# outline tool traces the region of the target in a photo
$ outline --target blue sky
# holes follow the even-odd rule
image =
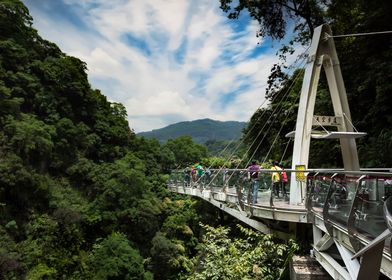
[[[98,88],[113,102],[121,102],[127,109],[130,127],[138,132],[160,128],[176,122],[207,118],[224,121],[232,120],[247,121],[263,101],[266,83],[270,68],[278,60],[275,56],[279,43],[256,38],[257,24],[244,14],[239,20],[229,20],[219,8],[219,0],[110,0],[23,0],[34,19],[34,26],[42,37],[57,44],[65,53],[79,58],[87,63],[89,80],[93,88]]]

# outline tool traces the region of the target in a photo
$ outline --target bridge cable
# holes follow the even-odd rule
[[[287,97],[291,89],[294,84],[298,79],[300,75],[300,73],[298,73],[291,85],[290,85],[286,91],[287,92],[283,91],[280,92],[285,92],[281,100],[273,111],[270,115],[268,119],[264,124],[264,125],[260,130],[258,134],[253,141],[243,157],[242,156],[241,161],[244,159],[245,155],[249,152],[251,148],[254,144],[257,139],[263,131],[266,126],[271,118],[278,109],[280,109],[279,112],[281,111],[280,106],[282,103]],[[254,129],[257,124],[257,122],[263,118],[263,117],[267,112],[268,111],[264,110],[254,123],[252,127],[248,131],[245,137]],[[271,102],[278,98],[279,94],[277,94],[271,101]],[[253,157],[253,154],[252,156],[246,165],[248,165],[250,161]],[[267,132],[268,132],[272,124],[268,128]],[[301,67],[301,65],[298,66]]]
[[[256,141],[261,134],[263,132],[266,125],[270,120],[272,116],[279,114],[283,107],[279,106],[287,99],[291,90],[295,84],[296,84],[304,70],[298,72],[292,83],[288,88],[285,94],[282,98],[281,100],[273,111],[270,116],[267,120],[264,125],[260,130],[259,132],[249,147],[253,146]],[[260,142],[259,143],[251,156],[249,161],[247,162],[247,166],[248,165],[250,161],[251,161],[255,154],[258,149],[263,142],[273,124],[272,121],[271,123]],[[264,163],[265,161],[261,162]],[[291,105],[294,106],[294,105],[295,104]]]
[[[392,31],[381,31],[377,32],[373,32],[361,33],[348,34],[336,35],[332,35],[326,34],[326,37],[329,38],[335,38],[352,37],[363,36],[374,35],[387,34],[392,33]]]
[[[257,124],[257,122],[263,118],[264,114],[268,113],[267,112],[265,109],[262,113],[256,120],[253,124],[253,125],[243,137],[244,138],[246,138],[255,127]],[[300,65],[304,62],[305,58],[304,56],[302,59],[302,60],[296,60],[295,63],[296,63],[299,61],[300,61],[299,65],[297,65],[295,69],[301,68],[302,66]],[[265,124],[255,139],[250,146],[252,146],[257,139],[257,138],[263,130],[265,126]],[[276,95],[275,95],[271,101],[272,102],[278,97],[280,93],[284,92],[285,91],[281,91]],[[286,92],[285,95],[290,91],[292,86],[295,82],[294,80]],[[274,112],[275,112],[282,102],[281,100],[277,107],[274,111],[269,118],[270,119]],[[256,111],[260,109],[262,106],[267,100],[266,98],[263,103]],[[309,47],[305,49],[305,51],[299,56],[302,56],[309,48]],[[288,68],[293,68],[294,65],[292,65]],[[296,79],[299,77],[297,76],[295,79]],[[248,151],[246,152],[249,152],[249,148]],[[249,163],[248,161],[247,166]]]
[[[305,53],[308,51],[309,47],[307,47],[301,55],[298,56],[302,59],[296,59],[294,63],[290,66],[287,68],[296,70],[297,69],[303,67],[302,65],[306,58],[306,57]],[[277,110],[282,102],[290,91],[293,86],[297,81],[300,75],[300,73],[298,73],[292,83],[288,88],[282,99],[269,118],[270,119],[275,111]],[[243,139],[253,130],[257,123],[264,115],[264,114],[268,111],[264,110],[254,123],[252,127],[248,131],[242,138]],[[234,153],[238,150],[239,146],[243,143],[243,140],[238,143],[236,147],[233,151],[231,156],[230,156],[226,162],[231,161],[234,157]],[[208,186],[211,184],[223,168],[223,165],[218,171],[216,175],[213,177]],[[251,147],[257,139],[260,134],[263,130],[265,126],[265,124],[250,146]],[[260,109],[265,103],[268,99],[264,99],[264,100],[261,105],[260,105],[256,111]],[[276,95],[275,95],[271,101],[272,102],[278,97],[280,92],[284,92],[285,91],[281,91]],[[244,158],[245,157],[242,157],[240,163],[236,166],[236,170],[237,168]],[[297,62],[300,61],[299,65],[295,67],[294,67]],[[254,154],[253,154],[249,161],[247,162],[247,166],[248,165]],[[246,155],[249,151],[250,147],[245,154]]]
[[[241,139],[241,135],[240,137],[237,138],[237,137],[232,138],[229,143],[225,146],[223,150],[221,150],[218,154],[218,158],[219,156],[219,155],[223,154],[224,151],[228,148],[230,144],[234,142],[234,140],[238,139],[239,140]],[[260,109],[265,103],[267,100],[268,99],[264,99],[264,101],[259,106],[256,110],[256,111]],[[241,141],[237,144],[237,145],[234,150],[234,154],[238,149],[241,144],[242,144]],[[231,159],[231,155],[229,155],[230,161]],[[210,168],[212,165],[212,164],[208,167]],[[261,86],[265,86],[267,85],[263,85]]]
[[[290,92],[292,88],[297,82],[301,74],[302,74],[301,71],[303,71],[302,67],[303,67],[302,63],[306,62],[306,55],[304,55],[308,50],[310,47],[309,45],[305,50],[300,56],[301,58],[302,56],[302,60],[300,60],[300,65],[298,65],[296,69],[301,68],[302,70],[298,72],[296,77],[293,80],[291,84],[287,89],[284,95],[279,103],[266,122],[267,123],[287,97]],[[259,144],[252,155],[249,159],[246,165],[247,167],[253,158],[256,152],[260,146],[266,136],[268,131],[269,131],[272,126],[272,122],[271,124],[267,131],[264,135],[263,139],[259,142]],[[257,135],[252,143],[251,143],[250,147],[252,147],[257,139],[263,131],[265,127],[265,125],[264,125]],[[278,113],[280,113],[280,111],[284,107],[280,108]],[[294,105],[295,104],[291,105],[294,106]],[[261,119],[261,118],[262,117],[258,118]]]
[[[239,165],[245,157],[245,156],[250,150],[250,149],[263,131],[265,127],[271,118],[273,116],[277,110],[279,114],[282,109],[283,109],[283,106],[279,106],[288,98],[290,92],[291,92],[292,87],[295,85],[303,71],[304,70],[300,71],[299,71],[291,84],[288,88],[280,101],[276,107],[270,115],[268,119],[264,124],[264,125],[255,138],[244,155],[241,159],[241,160],[236,167],[237,170],[239,166]],[[273,124],[273,122],[271,122],[261,141],[259,143],[254,152],[251,156],[246,164],[247,167],[254,156],[254,155],[259,147],[263,142],[268,132],[271,128]],[[301,60],[301,65],[305,60],[304,58],[302,62]],[[230,179],[233,174],[228,178]],[[287,115],[285,121],[288,117]],[[280,134],[278,133],[277,137]],[[292,106],[294,106],[295,102]],[[282,126],[283,128],[283,123]],[[265,162],[264,160],[263,163]]]
[[[277,134],[267,154],[262,162],[262,164],[266,162],[267,157],[268,157],[270,152],[284,125],[289,115],[288,114],[282,123],[278,133]],[[289,93],[290,93],[292,87],[298,82],[299,78],[304,71],[303,69],[302,69],[294,80],[290,88],[287,93]],[[252,155],[252,157],[253,157],[255,153],[256,153],[265,137],[267,136],[267,132],[268,132],[270,128],[272,128],[273,123],[271,123],[270,127],[264,135],[263,139],[260,142],[254,151]],[[295,101],[292,105],[291,107],[293,107],[297,102],[300,96],[299,94]],[[283,109],[283,105],[276,114],[278,115],[282,110]],[[281,102],[285,101],[282,98]],[[289,95],[287,94],[286,99]]]
[[[282,131],[284,125],[289,116],[288,117],[288,114],[282,123],[278,133],[277,133],[273,142],[263,161],[263,163],[267,161],[266,160],[270,153],[275,143],[279,136],[281,131]],[[293,104],[293,105],[297,103],[297,102],[300,97],[300,96],[299,94],[296,100]]]
[[[316,119],[318,118],[314,118],[314,119],[323,130],[328,134],[330,132]]]
[[[264,125],[255,138],[244,155],[239,163],[236,167],[237,170],[239,166],[246,155],[250,150],[250,149],[263,131],[266,125],[274,114],[279,109],[278,113],[276,114],[279,114],[283,108],[283,106],[280,106],[287,98],[289,95],[293,86],[295,85],[299,78],[301,74],[302,73],[298,72],[297,75],[290,86],[288,88],[279,103],[270,115],[268,119],[264,124]],[[271,122],[267,130],[251,156],[250,156],[248,162],[247,160],[246,166],[248,166],[253,157],[260,146],[263,142],[269,131],[272,128],[273,122]],[[280,130],[279,131],[275,139],[279,136]],[[283,124],[282,123],[281,129],[283,128]],[[265,163],[265,159],[262,163],[262,164]],[[230,179],[233,174],[228,178]],[[270,147],[272,148],[273,143]],[[294,106],[295,102],[294,104],[291,106]],[[286,116],[287,120],[288,116]]]
[[[343,115],[352,127],[355,131],[355,132],[359,132],[358,131],[351,121],[350,120],[344,112]]]
[[[286,146],[281,158],[279,162],[279,163],[283,163],[282,162],[285,156],[287,150],[292,138],[290,137],[286,144]]]
[[[244,141],[240,141],[236,146],[232,152],[232,154],[227,157],[229,158],[225,161],[226,163],[232,160],[234,156],[235,152],[237,152],[237,151],[243,142]],[[231,139],[229,143],[225,146],[223,150],[218,153],[218,156],[224,152],[234,140],[239,139],[237,140],[241,140],[242,135],[241,137]],[[260,109],[267,101],[267,99],[263,99],[265,100],[259,106],[256,110],[256,111]],[[209,167],[207,168],[211,168],[212,164],[212,162]],[[255,123],[252,128],[253,129],[254,125],[255,127]],[[265,86],[264,84],[263,86]]]

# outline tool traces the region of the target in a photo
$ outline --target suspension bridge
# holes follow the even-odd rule
[[[250,178],[250,169],[231,168],[211,169],[201,177],[194,180],[188,170],[174,170],[167,185],[171,191],[201,198],[250,226],[264,233],[273,234],[280,239],[299,238],[309,240],[313,256],[333,279],[377,279],[381,276],[392,279],[391,239],[392,231],[392,168],[362,169],[359,164],[356,143],[357,138],[365,136],[366,133],[357,131],[352,122],[343,80],[331,30],[327,24],[316,28],[308,51],[295,130],[285,136],[294,138],[294,145],[291,169],[257,169],[257,178]],[[324,169],[308,167],[310,143],[312,139],[339,139],[342,155],[344,169]],[[319,79],[321,70],[325,72],[332,101],[334,116],[315,116],[314,110]],[[273,190],[273,173],[286,174],[289,179],[286,189],[282,183]]]

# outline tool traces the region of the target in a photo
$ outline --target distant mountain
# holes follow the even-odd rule
[[[156,129],[151,131],[138,133],[137,136],[142,136],[148,138],[157,138],[160,142],[164,142],[169,139],[173,139],[177,138],[181,136],[188,135],[192,137],[194,141],[203,144],[210,140],[230,140],[234,138],[240,138],[242,129],[246,126],[246,122],[228,121],[218,121],[210,119],[199,119],[201,120],[189,121],[181,122],[170,125],[160,129]]]

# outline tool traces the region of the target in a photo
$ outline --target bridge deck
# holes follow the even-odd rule
[[[169,182],[169,189],[174,192],[200,197],[240,220],[265,233],[273,233],[282,238],[293,238],[288,225],[285,233],[283,228],[274,227],[273,221],[284,221],[289,223],[308,223],[319,229],[321,233],[318,240],[314,240],[314,251],[317,259],[331,275],[338,273],[341,279],[351,279],[347,270],[347,265],[340,267],[341,260],[336,261],[328,254],[329,246],[335,243],[343,253],[345,249],[351,256],[371,242],[387,229],[383,211],[384,200],[392,194],[392,174],[369,176],[360,180],[361,175],[350,176],[343,174],[334,177],[327,174],[319,174],[313,177],[308,175],[307,182],[303,186],[304,197],[300,205],[289,204],[289,193],[282,197],[282,190],[279,198],[274,196],[266,176],[260,180],[261,187],[257,192],[257,202],[253,203],[253,191],[248,182],[243,180],[243,176],[233,171],[230,177],[221,178],[221,185],[210,181],[193,183],[177,177]],[[392,263],[389,238],[383,249],[380,271],[392,280]]]

